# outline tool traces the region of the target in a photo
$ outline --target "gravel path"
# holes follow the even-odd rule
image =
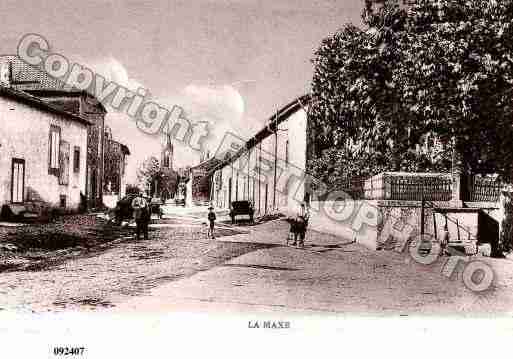
[[[40,311],[81,308],[111,307],[131,296],[139,295],[149,289],[164,283],[208,269],[229,259],[263,247],[263,245],[243,243],[227,243],[205,239],[205,228],[196,226],[184,227],[160,228],[150,231],[150,240],[134,240],[131,236],[132,230],[107,231],[101,226],[93,226],[92,221],[88,229],[81,220],[82,228],[75,228],[75,233],[87,234],[87,240],[81,237],[79,246],[50,251],[41,249],[18,253],[14,253],[20,261],[25,260],[23,270],[16,270],[12,268],[0,275],[0,309],[8,309]],[[36,229],[47,236],[60,226],[69,230],[70,221]],[[223,229],[218,231],[218,236],[237,234],[232,230]],[[24,228],[23,233],[34,232],[35,228]],[[18,240],[17,245],[21,248],[24,244]],[[101,237],[102,233],[107,233],[107,237]]]
[[[492,265],[496,273],[496,280],[492,289],[480,294],[471,291],[465,287],[461,279],[461,269],[451,279],[442,275],[442,267],[449,258],[443,257],[433,265],[425,265],[414,262],[407,254],[385,251],[374,251],[342,238],[311,231],[307,235],[306,246],[304,250],[283,246],[288,226],[279,220],[258,226],[248,235],[238,235],[226,237],[221,240],[276,245],[236,257],[210,270],[153,289],[149,295],[134,298],[114,309],[121,311],[161,311],[166,312],[170,310],[228,312],[322,312],[360,314],[384,314],[407,315],[418,314],[455,315],[474,315],[508,314],[513,312],[513,261],[506,259],[478,258]]]
[[[128,239],[126,234],[111,232],[105,238],[85,226],[75,230],[89,232],[95,245],[84,249],[73,247],[50,252],[40,251],[43,257],[59,258],[53,262],[41,259],[43,266],[10,271],[0,274],[0,309],[30,310],[35,311],[111,308],[116,311],[144,311],[197,310],[266,312],[270,311],[395,314],[503,314],[513,312],[513,261],[509,259],[478,258],[491,265],[497,277],[492,289],[479,295],[469,290],[462,284],[461,273],[449,279],[441,273],[447,257],[429,266],[416,263],[408,255],[387,251],[373,251],[345,239],[312,231],[308,231],[305,250],[284,246],[288,227],[283,221],[275,221],[244,228],[245,233],[241,234],[229,229],[218,229],[216,240],[206,240],[206,228],[197,224],[186,226],[167,220],[171,227],[153,228],[148,241]]]

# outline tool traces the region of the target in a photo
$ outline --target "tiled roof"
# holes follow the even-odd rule
[[[55,100],[49,101],[51,100],[43,99],[48,103],[65,111],[68,112],[76,114],[80,114],[80,104],[78,100],[72,101],[63,101]]]
[[[8,97],[16,100],[16,101],[24,103],[36,108],[49,112],[58,114],[67,117],[68,119],[77,121],[87,125],[93,124],[87,119],[77,114],[71,113],[66,111],[38,98],[27,93],[13,88],[5,87],[0,85],[0,96]]]
[[[70,88],[62,81],[55,79],[39,68],[29,65],[16,55],[8,55],[4,56],[0,56],[0,66],[5,63],[11,63],[12,69],[12,86],[19,90],[32,90],[43,89],[47,90],[49,89],[73,91],[79,91]]]
[[[16,55],[4,55],[0,57],[0,68],[3,64],[10,63],[12,71],[12,79],[11,88],[27,92],[37,97],[58,96],[65,94],[72,94],[76,95],[85,94],[94,100],[94,106],[98,106],[103,112],[106,112],[105,107],[92,95],[86,91],[83,91],[70,86],[60,80],[53,78],[43,70],[39,68],[26,63]],[[60,107],[66,111],[70,111],[78,114],[80,113],[76,107],[68,108],[75,105],[64,105]]]
[[[231,157],[219,161],[217,165],[208,171],[215,171],[229,164],[237,159],[244,153],[252,148],[269,136],[273,134],[278,125],[287,120],[292,114],[310,104],[311,100],[311,96],[307,94],[300,97],[291,102],[279,110],[271,117],[267,121],[268,125],[263,128],[247,141],[246,141],[243,147]]]

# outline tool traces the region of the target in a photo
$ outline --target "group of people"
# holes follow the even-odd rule
[[[148,202],[141,193],[132,200],[131,207],[132,205],[134,219],[136,223],[136,238],[139,239],[142,231],[145,240],[149,239],[148,238],[149,224],[151,220],[151,212],[150,207]]]
[[[132,201],[131,206],[133,210],[133,215],[136,225],[136,239],[140,239],[141,233],[143,234],[145,240],[148,239],[149,225],[151,218],[151,210],[150,205],[146,199],[144,198],[142,194],[138,194]],[[214,239],[214,229],[215,225],[216,215],[212,206],[210,206],[209,211],[207,217],[208,217],[209,225],[207,236],[210,238]]]
[[[289,235],[287,239],[287,246],[290,241],[293,246],[304,247],[304,243],[309,219],[309,212],[307,206],[303,203],[301,203],[298,213],[294,216],[286,219],[290,224],[290,228]],[[131,205],[133,210],[133,214],[136,224],[136,238],[139,239],[142,233],[146,241],[148,238],[148,229],[151,218],[150,203],[140,194],[133,199]],[[214,232],[216,217],[213,206],[208,207],[207,219],[209,223],[208,228],[207,237],[213,239],[215,238]]]
[[[290,241],[293,246],[297,246],[299,248],[303,248],[306,235],[306,231],[308,226],[309,217],[310,217],[308,208],[305,203],[301,203],[298,213],[292,217],[288,217],[287,220],[290,224],[290,228],[289,235],[287,239],[287,246]]]

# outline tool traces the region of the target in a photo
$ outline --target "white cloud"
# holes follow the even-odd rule
[[[129,90],[136,91],[139,87],[143,87],[138,81],[131,77],[129,75],[127,70],[123,64],[112,56],[109,57],[98,59],[91,61],[89,67],[98,74],[102,75],[107,81],[112,81],[121,86],[128,88]]]
[[[243,99],[239,92],[233,87],[229,85],[219,85],[215,86],[190,84],[184,88],[183,93],[185,102],[184,106],[188,112],[192,112],[190,116],[208,116],[217,121],[225,122],[223,121],[233,122],[240,121],[244,113],[245,108]]]
[[[208,122],[209,134],[204,144],[206,149],[213,153],[219,145],[227,132],[230,132],[239,135],[240,131],[238,129],[242,123],[245,108],[244,101],[237,89],[230,85],[217,85],[191,84],[184,88],[175,96],[171,96],[156,100],[157,103],[161,104],[171,110],[173,106],[180,106],[184,111],[185,116],[192,124],[200,122]],[[196,164],[199,159],[199,152],[195,152],[189,149],[183,149],[183,156],[184,160],[193,159],[187,164],[192,165]],[[175,156],[176,162],[182,161]],[[178,142],[176,146],[184,146]]]
[[[172,111],[173,106],[182,106],[186,118],[193,124],[197,122],[208,122],[210,131],[204,147],[213,154],[228,131],[241,136],[239,129],[246,124],[242,123],[245,107],[244,100],[238,91],[232,85],[218,85],[190,84],[173,96],[160,96],[151,100]],[[131,154],[128,160],[127,168],[128,182],[135,181],[136,170],[145,159],[151,156],[160,158],[161,144],[161,136],[157,135],[152,136],[142,133],[136,126],[134,121],[121,111],[115,111],[107,106],[108,113],[106,119],[106,124],[111,127],[114,139],[126,144],[130,150]],[[90,69],[103,76],[108,81],[112,81],[133,91],[142,86],[138,81],[131,77],[124,65],[112,56],[107,58],[96,59],[87,63]],[[200,153],[191,149],[185,144],[175,141],[175,149],[174,164],[175,168],[190,165],[196,165],[199,161]]]

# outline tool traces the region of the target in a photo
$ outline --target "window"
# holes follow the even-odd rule
[[[166,168],[170,168],[170,155],[169,151],[165,151],[163,161],[163,167]]]
[[[64,185],[68,185],[69,183],[70,160],[70,147],[69,143],[65,141],[61,141],[59,148],[59,184]]]
[[[59,150],[60,138],[61,132],[60,127],[51,125],[50,129],[49,138],[49,174],[59,175]]]
[[[74,173],[79,173],[80,171],[80,147],[76,146],[75,145],[74,150],[73,165],[73,169]]]
[[[67,199],[66,195],[60,195],[59,200],[60,198],[59,206],[60,204],[60,208],[66,208],[66,199]]]
[[[126,157],[123,153],[121,163],[121,176],[124,176],[126,172],[126,168],[127,164],[126,159]]]
[[[24,198],[25,173],[25,160],[16,158],[12,158],[11,187],[11,202],[16,203],[22,203]]]

